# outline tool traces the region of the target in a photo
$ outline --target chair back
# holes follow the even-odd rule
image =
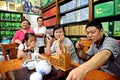
[[[3,57],[4,55],[4,60],[5,60],[13,59],[17,58],[17,46],[19,46],[15,43],[11,43],[7,44],[1,44],[2,51]],[[8,59],[7,54],[9,57],[9,59]]]

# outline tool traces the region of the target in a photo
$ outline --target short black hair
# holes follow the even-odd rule
[[[38,21],[40,19],[44,20],[43,19],[42,17],[38,17],[37,20]]]
[[[62,28],[63,32],[65,33],[64,27],[60,24],[57,24],[53,29],[53,35],[54,37],[54,32],[58,29]]]
[[[36,37],[34,33],[29,33],[31,32],[25,34],[24,39],[22,43],[26,43],[24,42],[26,41],[30,38],[28,37],[35,36]]]
[[[27,21],[29,26],[30,25],[31,25],[30,21],[27,19],[26,18],[22,19],[22,22],[25,21]]]
[[[95,20],[91,20],[93,21],[88,22],[86,26],[86,29],[89,27],[93,26],[100,30],[104,28],[103,27],[100,21]]]
[[[29,22],[28,23],[28,25],[32,25],[31,24],[28,19],[22,19],[22,22],[25,21]]]

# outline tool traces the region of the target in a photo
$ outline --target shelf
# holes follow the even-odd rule
[[[60,13],[60,16],[65,15],[67,13],[68,13],[81,9],[88,7],[88,4],[85,4],[85,5],[78,7],[72,9],[64,12]]]
[[[101,22],[110,21],[116,21],[120,20],[120,13],[119,15],[115,15],[106,17],[96,18],[93,19],[97,20]]]
[[[59,4],[65,1],[66,0],[59,0]]]
[[[0,21],[0,42],[3,41],[1,40],[5,38],[11,40],[13,37],[16,30],[19,30],[21,22],[23,17],[23,13],[21,12],[8,11],[0,10],[0,16],[1,14]]]
[[[55,6],[55,1],[52,2],[48,5],[42,8],[42,12],[44,12]]]
[[[21,12],[12,11],[0,10],[0,12],[4,12],[13,13],[19,13],[24,14]]]
[[[59,3],[61,5],[62,5],[68,2],[73,1],[71,0],[60,0]]]
[[[1,23],[2,21],[5,22],[20,22],[22,21],[12,20],[0,20]]]
[[[94,4],[94,5],[106,2],[111,1],[113,0],[99,0],[92,3]]]
[[[46,18],[42,20],[46,20],[56,17],[56,15],[52,15],[54,16],[51,16],[47,18]]]
[[[0,30],[20,30],[17,28],[13,28],[15,29],[9,28],[0,28]]]
[[[64,35],[67,37],[74,37],[78,38],[82,37],[86,37],[86,35]]]
[[[71,35],[67,34],[66,36],[71,37],[86,37],[86,35],[81,35],[74,33],[76,30],[74,29],[71,29],[69,28],[72,27],[77,26],[76,28],[77,30],[78,24],[79,26],[83,25],[86,25],[87,22],[93,20],[93,19],[97,20],[101,22],[116,21],[120,21],[120,13],[119,15],[115,15],[111,16],[98,18],[94,18],[94,7],[95,5],[111,1],[114,1],[112,0],[96,0],[94,3],[94,0],[87,0],[90,2],[87,4],[83,5],[79,7],[71,6],[71,8],[68,7],[67,10],[68,8],[67,12],[65,7],[70,5],[69,4],[68,2],[73,1],[71,0],[53,0],[55,1],[49,4],[49,5],[44,8],[43,9],[43,13],[49,10],[53,7],[56,7],[56,16],[53,16],[45,18],[44,20],[48,20],[52,18],[56,17],[57,23],[57,21],[63,23],[62,25],[65,29],[66,27],[66,32],[67,32],[70,30],[71,30],[72,33],[72,30],[73,30],[73,34],[69,34]],[[75,11],[83,10],[81,9],[87,8],[87,6],[89,11],[88,14],[89,19],[87,18],[89,20],[84,19],[83,21],[77,20],[76,19],[76,17],[74,21],[74,19],[72,19],[74,15],[72,17],[71,17],[72,12],[73,12],[73,15]],[[50,26],[47,26],[47,29],[50,29],[54,27],[54,25]],[[68,17],[70,16],[69,20],[67,22],[66,20],[68,19],[63,19],[67,17],[66,16]],[[111,36],[109,37],[114,37],[118,39],[120,38],[120,37]],[[67,26],[68,27],[69,27],[68,31],[67,30]],[[77,18],[79,18],[78,16],[77,14]],[[60,17],[62,17],[61,19],[60,21]],[[61,13],[60,11],[61,8]],[[49,20],[48,22],[50,22]],[[56,2],[57,1],[59,2]],[[76,8],[73,8],[74,7]]]
[[[53,26],[44,26],[48,29],[50,29],[54,27],[56,25],[51,25]]]
[[[80,25],[85,24],[89,21],[88,20],[84,20],[84,21],[75,22],[65,23],[67,24],[62,24],[63,26],[75,24],[82,24]]]

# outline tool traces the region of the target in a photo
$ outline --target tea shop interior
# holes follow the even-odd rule
[[[1,0],[0,3],[0,80],[120,80],[120,0]]]

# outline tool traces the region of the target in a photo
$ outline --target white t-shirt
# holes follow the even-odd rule
[[[24,44],[20,44],[18,47],[18,49],[23,50],[27,49],[27,47],[25,43]]]
[[[24,43],[23,43],[18,46],[18,50],[26,50],[27,48],[26,44]],[[34,48],[33,47],[30,51],[30,52],[34,52]]]
[[[33,29],[36,35],[36,33],[41,33],[46,34],[46,27],[42,26],[38,29],[38,27],[36,27]],[[45,46],[44,40],[44,36],[43,38],[37,38],[36,43],[37,47]]]

